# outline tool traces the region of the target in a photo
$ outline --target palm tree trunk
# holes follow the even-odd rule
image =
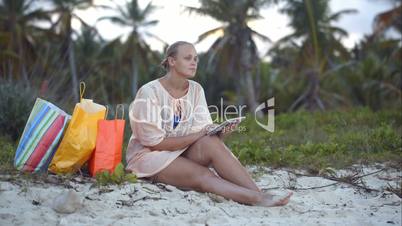
[[[257,102],[255,93],[255,89],[252,77],[251,68],[252,70],[252,58],[251,50],[248,47],[247,42],[248,44],[249,39],[246,32],[242,34],[241,41],[242,39],[241,46],[241,54],[240,58],[241,62],[240,68],[241,74],[244,78],[244,87],[246,91],[248,105],[251,113],[255,112],[257,117],[262,117],[263,115],[264,114],[260,111],[256,112],[255,111],[258,105]]]
[[[242,94],[243,85],[242,85],[243,83],[241,77],[241,75],[238,75],[240,76],[236,76],[240,78],[238,83],[236,83],[236,98],[237,96],[236,100],[237,100],[236,102],[237,106],[240,106],[244,104],[244,98]]]
[[[109,96],[107,90],[107,88],[105,87],[107,83],[105,82],[104,77],[104,73],[101,73],[100,76],[100,82],[99,86],[100,86],[99,88],[101,89],[101,93],[103,98],[104,103],[108,104],[109,102],[110,104],[109,100]]]
[[[246,86],[248,103],[250,107],[250,109],[253,113],[255,111],[258,105],[257,102],[255,94],[255,89],[254,85],[250,71],[246,71],[245,75],[244,73],[245,78],[245,82]],[[261,111],[259,111],[258,113],[257,111],[257,116],[262,117],[263,115]]]
[[[25,59],[23,46],[21,38],[19,36],[15,37],[18,39],[18,49],[20,61],[20,72],[22,76],[24,83],[27,87],[31,87],[30,86],[29,80],[25,63]]]
[[[254,84],[256,93],[255,91],[255,94],[258,98],[259,97],[261,93],[260,94],[261,90],[261,65],[258,65],[256,71],[256,78]]]
[[[319,89],[320,91],[319,83],[319,79],[317,70],[312,70],[307,72],[308,86],[307,88],[299,98],[291,105],[289,109],[290,111],[294,111],[301,107],[303,105],[305,106],[307,110],[312,111],[314,111],[318,109],[325,110],[325,107],[321,100],[319,96]]]
[[[324,111],[324,106],[319,96],[320,82],[319,78],[321,70],[320,66],[320,62],[321,50],[318,42],[317,29],[317,22],[314,18],[313,8],[311,0],[306,0],[304,1],[309,21],[310,32],[310,36],[313,41],[314,59],[314,63],[311,71],[307,73],[308,80],[310,85],[307,91],[307,95],[306,106],[307,110],[312,111],[317,110],[315,109],[319,108]]]
[[[13,62],[9,59],[6,61],[9,62],[5,65],[5,69],[3,70],[7,71],[8,81],[8,82],[12,82],[13,78],[13,74],[14,68]]]
[[[71,33],[69,33],[68,36],[68,53],[70,69],[72,81],[72,89],[74,101],[77,102],[81,100],[79,100],[78,91],[78,79],[75,61],[75,59],[74,44],[71,37]]]
[[[133,94],[132,92],[132,97],[134,98],[137,92],[138,86],[138,66],[136,62],[135,56],[133,56],[132,61],[132,90]]]
[[[307,92],[306,106],[307,110],[312,111],[314,111],[318,109],[324,110],[324,107],[319,97],[319,82],[317,70],[314,70],[307,74],[309,83],[309,88]]]

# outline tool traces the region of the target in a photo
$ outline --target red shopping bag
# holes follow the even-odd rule
[[[97,172],[105,171],[106,170],[112,173],[117,165],[121,162],[122,156],[122,145],[123,141],[125,124],[124,115],[124,105],[117,105],[116,107],[115,120],[98,120],[98,129],[95,149],[90,159],[89,164],[89,171],[91,176],[95,176]],[[122,113],[121,119],[117,119],[117,115],[120,108]]]

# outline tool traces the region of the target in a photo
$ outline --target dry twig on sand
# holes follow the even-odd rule
[[[132,206],[137,202],[139,201],[152,200],[164,200],[164,198],[158,197],[144,196],[144,197],[133,200],[117,200],[116,204],[118,205],[131,207]]]
[[[332,186],[341,183],[345,183],[351,185],[360,189],[362,189],[367,192],[380,192],[380,190],[367,187],[362,179],[362,178],[366,177],[370,175],[376,174],[385,170],[387,170],[384,168],[373,172],[361,175],[359,175],[359,172],[356,172],[351,175],[341,176],[340,177],[333,175],[330,176],[326,175],[320,175],[306,174],[298,173],[293,170],[294,171],[287,171],[297,176],[312,177],[321,177],[337,182],[326,185],[304,188],[302,188],[292,187],[288,189],[295,190],[306,190],[322,188]],[[395,193],[400,197],[399,194]],[[384,189],[388,191],[390,190],[386,189]]]

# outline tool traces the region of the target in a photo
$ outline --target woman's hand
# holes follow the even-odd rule
[[[207,125],[204,127],[198,132],[197,133],[200,138],[206,135],[208,135],[206,134],[210,131],[212,124],[211,125]]]
[[[218,136],[221,139],[223,139],[237,129],[237,127],[239,124],[239,122],[235,122],[228,125],[223,128],[222,131],[219,132],[214,135]],[[207,125],[204,129],[208,130],[207,131],[207,132],[212,130],[218,126],[220,126],[217,124],[210,124],[212,125]]]
[[[236,123],[232,123],[224,127],[224,129],[219,133],[218,134],[219,138],[223,139],[233,132],[234,131],[236,130],[240,122],[234,122]]]

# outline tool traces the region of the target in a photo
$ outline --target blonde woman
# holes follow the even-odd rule
[[[206,134],[213,123],[206,102],[204,91],[201,85],[190,79],[195,76],[197,68],[198,58],[195,48],[191,43],[180,41],[173,44],[167,49],[166,56],[162,64],[167,72],[163,77],[152,81],[142,86],[139,90],[134,101],[130,106],[130,122],[132,133],[127,150],[127,170],[134,172],[138,177],[175,186],[181,189],[188,189],[203,192],[213,193],[244,204],[264,206],[281,206],[287,204],[292,193],[282,197],[275,196],[267,193],[261,192],[246,170],[218,136],[210,136]],[[225,136],[234,129],[232,125],[231,128],[225,128]],[[213,172],[209,167],[214,168]]]

